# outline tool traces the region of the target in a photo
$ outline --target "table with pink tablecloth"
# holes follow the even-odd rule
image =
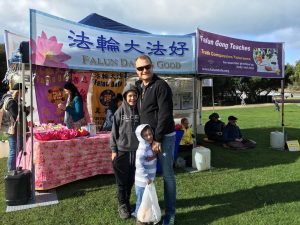
[[[110,133],[100,133],[92,137],[81,137],[68,140],[63,140],[41,141],[34,139],[34,146],[35,178],[35,186],[36,190],[45,190],[54,188],[70,182],[100,174],[112,174],[113,172],[111,160],[111,152],[109,144]],[[28,140],[26,147],[26,153],[21,160],[21,166],[24,168],[31,169],[31,144]]]

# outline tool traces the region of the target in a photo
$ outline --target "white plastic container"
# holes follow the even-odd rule
[[[90,134],[90,136],[95,136],[96,134],[96,127],[95,123],[88,123],[88,131]]]
[[[206,148],[202,146],[198,147],[197,147],[192,150],[192,166],[193,168],[197,168],[198,171],[209,170],[211,166],[210,167],[211,161],[211,153],[210,149]]]
[[[271,132],[270,135],[270,142],[271,148],[278,149],[283,149],[284,147],[284,136],[283,132],[275,131],[276,132]]]

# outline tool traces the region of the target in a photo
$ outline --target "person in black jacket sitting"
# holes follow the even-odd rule
[[[223,134],[224,143],[225,141],[224,147],[227,147],[235,149],[242,149],[253,148],[256,146],[256,142],[252,140],[245,139],[242,134],[239,127],[236,124],[237,118],[234,116],[229,116],[228,119],[228,124],[225,126]]]
[[[212,113],[209,117],[210,120],[205,124],[205,134],[207,135],[208,141],[214,142],[214,141],[218,142],[222,142],[223,140],[223,130],[225,125],[224,122],[220,121],[219,118],[219,114],[217,113]]]

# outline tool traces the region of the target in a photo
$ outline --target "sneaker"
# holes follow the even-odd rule
[[[131,215],[132,212],[131,207],[129,203],[126,203],[127,210],[130,215]]]
[[[226,144],[221,145],[225,148],[229,148],[227,149],[231,148]]]
[[[175,215],[171,216],[167,215],[165,215],[163,221],[163,225],[174,225],[175,221]]]
[[[136,225],[144,225],[144,223],[138,220],[136,220]]]
[[[130,216],[130,211],[129,213],[128,208],[126,204],[122,204],[124,205],[120,205],[118,208],[119,215],[121,219],[128,219]]]

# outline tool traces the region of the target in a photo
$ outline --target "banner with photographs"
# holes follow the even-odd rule
[[[228,37],[215,34],[197,29],[197,35],[198,49],[197,47],[198,74],[220,75],[235,76],[256,76],[266,78],[280,78],[284,77],[284,60],[283,53],[284,55],[283,43],[277,43],[257,42],[238,39]]]

